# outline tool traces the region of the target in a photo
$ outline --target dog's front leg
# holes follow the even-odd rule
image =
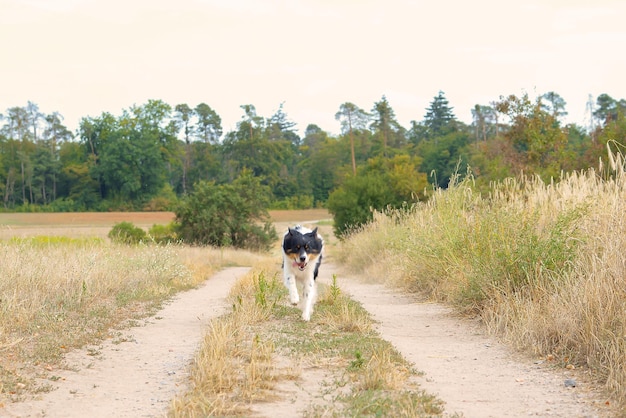
[[[296,280],[295,276],[290,274],[285,274],[284,281],[285,285],[289,291],[289,295],[291,304],[296,305],[299,303],[299,297]]]
[[[309,277],[304,284],[303,290],[304,306],[302,314],[302,319],[305,321],[309,321],[313,310],[313,306],[315,302],[316,296],[316,285],[314,277]]]

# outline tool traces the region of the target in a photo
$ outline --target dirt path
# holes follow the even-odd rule
[[[466,417],[523,417],[527,416],[582,417],[610,416],[608,411],[602,410],[602,402],[593,401],[595,395],[580,382],[575,388],[565,388],[564,379],[576,378],[575,372],[550,370],[544,365],[520,359],[500,344],[482,334],[479,328],[470,322],[454,318],[448,310],[439,305],[420,302],[379,285],[362,283],[355,279],[339,275],[339,287],[364,305],[378,323],[378,331],[425,375],[419,382],[425,390],[436,395],[446,403],[446,415],[458,413]],[[93,350],[77,351],[66,359],[77,371],[54,371],[60,378],[57,390],[44,394],[40,400],[9,405],[0,410],[0,417],[152,417],[164,415],[186,374],[186,369],[199,345],[208,321],[226,311],[225,298],[236,279],[246,272],[247,268],[230,268],[212,277],[203,287],[179,295],[145,325],[122,332],[130,342],[115,344],[109,340],[97,349],[97,360],[92,356]],[[314,381],[324,381],[324,372],[318,368],[306,371],[301,381],[279,389],[285,395],[283,403],[266,404],[254,410],[263,416],[299,416],[295,411],[303,410],[316,395],[311,389]],[[319,280],[329,284],[336,267],[325,264]]]
[[[199,346],[208,322],[213,318],[226,312],[227,305],[225,299],[236,279],[246,273],[249,268],[229,268],[215,275],[198,289],[179,294],[154,317],[149,319],[143,326],[134,327],[122,333],[129,342],[115,344],[113,340],[108,340],[98,347],[74,352],[66,357],[67,363],[77,371],[53,371],[59,378],[57,390],[44,394],[40,400],[8,405],[0,411],[1,417],[62,417],[66,418],[103,417],[152,417],[164,415],[184,378],[188,366]]]
[[[566,369],[554,370],[538,361],[534,362],[515,354],[511,350],[484,334],[475,323],[454,317],[449,309],[437,304],[422,302],[378,284],[365,284],[353,278],[340,276],[339,286],[370,312],[378,323],[377,329],[383,338],[393,344],[425,376],[418,382],[426,391],[437,396],[445,402],[446,414],[460,413],[467,417],[523,417],[527,416],[574,417],[593,417],[610,416],[599,396],[581,381],[581,374]],[[575,379],[577,387],[566,387],[565,379]]]

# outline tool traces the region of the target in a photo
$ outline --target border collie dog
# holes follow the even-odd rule
[[[284,283],[289,291],[290,302],[296,306],[301,300],[297,289],[301,288],[304,302],[302,317],[303,321],[309,321],[313,310],[313,306],[317,295],[316,280],[322,259],[323,241],[322,237],[317,233],[317,228],[311,230],[300,225],[297,225],[293,228],[288,228],[288,231],[284,235],[282,247],[283,251],[283,261]]]

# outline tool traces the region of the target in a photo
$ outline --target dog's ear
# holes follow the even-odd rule
[[[315,238],[317,235],[318,227],[317,227],[313,229],[311,233]]]
[[[289,226],[288,228],[288,234],[291,236],[293,236],[293,231]]]

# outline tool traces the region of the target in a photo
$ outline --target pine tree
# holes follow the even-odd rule
[[[428,129],[428,137],[435,137],[442,136],[456,129],[456,119],[453,113],[453,108],[449,107],[448,101],[445,97],[443,91],[439,91],[438,95],[434,98],[426,112],[425,119],[425,124]]]

